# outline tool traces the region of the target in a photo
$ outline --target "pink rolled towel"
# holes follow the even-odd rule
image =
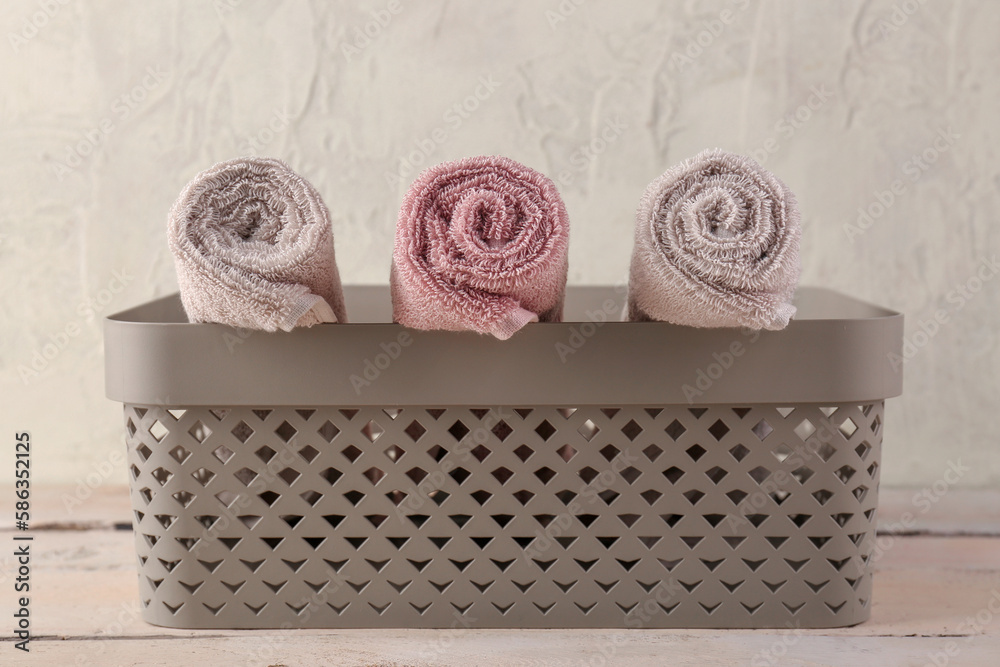
[[[219,163],[197,175],[183,190],[169,213],[168,240],[175,261],[182,302],[191,322],[214,322],[238,327],[269,331],[284,330],[326,322],[346,322],[346,317],[328,210],[316,190],[284,162],[269,158],[246,157]]]
[[[796,311],[791,301],[800,273],[799,257],[800,217],[794,195],[781,181],[750,158],[710,149],[672,168],[651,183],[643,195],[636,214],[635,239],[629,280],[628,315],[632,321],[658,320],[696,327],[741,327],[776,330],[784,328]]]
[[[561,321],[567,272],[568,217],[560,195],[551,179],[506,157],[484,156],[440,164],[421,173],[405,196],[398,219],[391,277],[391,288],[395,322],[417,329],[470,330],[507,339],[530,321]]]

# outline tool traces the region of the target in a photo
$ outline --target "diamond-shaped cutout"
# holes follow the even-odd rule
[[[377,485],[379,481],[386,476],[385,472],[375,467],[371,467],[366,470],[362,473],[373,485]]]
[[[676,441],[688,430],[675,418],[665,429],[665,431],[670,438]]]
[[[332,467],[328,467],[319,474],[325,480],[332,486],[337,480],[339,480],[343,473],[340,471]]]
[[[850,418],[846,418],[838,427],[839,432],[843,435],[845,439],[849,439],[854,433],[857,429],[857,425]]]
[[[151,489],[147,487],[143,487],[139,492],[141,496],[144,500],[147,505],[152,501],[153,494]],[[175,498],[176,500],[176,494],[174,494]]]
[[[850,466],[844,465],[836,470],[835,474],[840,481],[845,484],[853,477],[856,472],[856,470]]]
[[[174,474],[160,466],[152,471],[152,476],[161,486],[166,484],[173,475]]]
[[[242,443],[245,443],[253,435],[254,431],[247,423],[241,420],[241,421],[237,423],[231,431],[233,436]]]
[[[225,490],[215,494],[215,497],[223,506],[228,507],[232,505],[237,499],[239,495],[227,490]]]
[[[261,500],[269,506],[273,506],[276,501],[280,498],[280,494],[269,490],[257,495],[261,498]]]
[[[592,440],[596,436],[600,429],[588,418],[577,430],[580,435],[588,442]]]
[[[398,461],[406,452],[400,447],[394,444],[385,449],[383,452],[391,461]]]
[[[621,428],[621,432],[631,441],[634,441],[643,431],[642,427],[636,422],[634,420],[630,420]]]
[[[526,490],[519,490],[511,495],[523,505],[525,505],[533,498],[535,494],[530,491]]]
[[[293,484],[295,480],[299,478],[301,474],[296,470],[287,466],[286,468],[282,470],[277,473],[280,478],[289,486]]]
[[[436,462],[440,462],[448,452],[444,448],[439,445],[435,445],[427,450],[427,454]]]
[[[698,461],[707,451],[706,449],[697,444],[696,444],[686,450],[686,452],[690,458],[694,461]]]
[[[456,441],[461,441],[471,430],[462,422],[458,420],[448,428],[448,432],[454,437]]]
[[[568,444],[566,444],[556,450],[557,454],[561,457],[563,461],[568,462],[577,454],[577,450]]]
[[[152,455],[152,451],[144,444],[140,444],[136,447],[136,451],[138,455],[139,455],[143,462],[147,461],[150,456]]]
[[[340,453],[351,462],[355,462],[363,453],[360,449],[353,445],[350,445],[340,452]]]
[[[306,445],[300,449],[297,453],[301,457],[308,463],[312,463],[313,460],[319,455],[319,451],[310,445]]]
[[[179,491],[176,493],[172,494],[173,499],[176,500],[181,507],[186,507],[191,504],[191,501],[194,500],[194,494],[187,491]]]
[[[384,433],[384,429],[377,423],[373,420],[371,420],[361,429],[361,433],[371,442],[373,443]]]
[[[481,444],[473,448],[470,452],[479,462],[483,461],[492,453],[490,449]]]
[[[556,428],[550,424],[547,420],[544,420],[533,430],[545,441],[549,440],[556,432]]]
[[[313,490],[309,490],[300,494],[300,498],[302,498],[305,502],[311,506],[315,506],[318,501],[323,497],[323,494]]]
[[[795,427],[794,431],[801,440],[806,441],[812,434],[816,432],[816,428],[809,419],[804,419]]]
[[[179,463],[183,464],[191,454],[191,452],[179,445],[178,445],[170,450],[169,454],[173,458]]]
[[[792,477],[796,479],[801,484],[805,484],[814,474],[813,470],[805,466],[801,466],[791,472]]]
[[[415,443],[425,434],[427,429],[417,421],[414,420],[403,430]]]
[[[151,425],[149,429],[150,434],[158,443],[169,433],[168,429],[159,421],[155,420]]]
[[[704,497],[705,493],[695,489],[693,489],[682,494],[693,506]]]
[[[220,462],[224,464],[228,462],[235,454],[233,451],[223,445],[221,445],[214,449],[212,453]]]
[[[832,498],[834,494],[826,489],[821,489],[811,494],[816,500],[820,505],[824,505]]]
[[[620,473],[622,477],[628,484],[632,485],[642,474],[641,470],[638,469],[632,466],[629,466],[624,469]]]
[[[704,473],[713,483],[718,484],[728,475],[728,471],[718,466],[714,466]]]
[[[277,452],[268,446],[265,445],[260,448],[256,450],[255,454],[260,460],[266,464],[270,462],[277,453]]]
[[[469,471],[461,467],[458,467],[448,473],[460,486],[471,474]]]
[[[238,470],[233,473],[234,477],[245,486],[249,486],[251,482],[258,477],[258,473],[250,468],[245,467]]]
[[[862,441],[855,449],[856,454],[863,460],[865,460],[872,448],[870,444],[866,441]]]
[[[502,485],[506,484],[506,482],[515,474],[505,467],[501,466],[491,472],[491,473],[498,481]]]
[[[653,462],[662,454],[664,450],[655,444],[651,444],[641,451],[646,457],[648,459]]]
[[[198,419],[187,432],[200,444],[202,443],[211,435],[212,431],[202,422]]]
[[[720,418],[707,429],[716,440],[721,441],[726,434],[731,430]]]
[[[766,439],[773,431],[773,429],[767,421],[762,418],[757,424],[752,427],[752,432],[762,441]]]
[[[513,450],[513,453],[523,462],[530,458],[534,454],[534,450],[529,447],[525,444],[520,445],[520,446]]]
[[[502,442],[506,440],[513,432],[513,428],[501,419],[491,430],[496,437]]]
[[[758,466],[747,472],[757,484],[762,484],[772,472],[762,466]]]
[[[742,461],[751,451],[742,444],[738,444],[729,450],[729,452],[734,459],[738,462]]]
[[[620,453],[620,450],[614,446],[609,444],[604,447],[599,450],[599,451],[604,458],[610,462]]]
[[[206,468],[202,467],[192,473],[192,477],[203,487],[207,485],[217,474]]]
[[[676,466],[672,466],[662,473],[670,482],[670,483],[675,484],[686,472]]]
[[[534,473],[537,478],[541,480],[543,484],[547,484],[557,473],[546,466],[535,471]]]
[[[327,443],[331,443],[341,430],[328,420],[326,420],[324,424],[318,429],[318,433]]]
[[[494,495],[489,492],[484,490],[478,490],[470,494],[480,505],[484,505],[487,500]]]

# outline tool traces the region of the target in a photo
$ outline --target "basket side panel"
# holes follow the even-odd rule
[[[828,627],[855,624],[868,618],[871,602],[871,558],[878,484],[883,403],[816,405],[681,406],[584,408],[445,407],[395,408],[163,408],[126,405],[125,413],[144,619],[160,626],[205,628],[344,627]]]

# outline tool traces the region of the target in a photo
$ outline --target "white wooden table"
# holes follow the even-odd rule
[[[934,503],[914,502],[914,490],[882,490],[879,516],[881,553],[876,557],[872,620],[857,627],[819,631],[603,630],[396,630],[196,631],[163,629],[141,621],[127,488],[110,486],[97,489],[83,503],[73,503],[74,488],[34,489],[31,605],[33,638],[28,655],[14,648],[12,613],[14,602],[13,526],[0,522],[0,615],[7,620],[0,624],[0,665],[233,665],[298,667],[308,665],[461,665],[623,665],[873,665],[1000,666],[1000,492],[951,491]],[[917,520],[906,527],[900,519],[907,511]]]

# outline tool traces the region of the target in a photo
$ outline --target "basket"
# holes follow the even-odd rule
[[[614,288],[570,287],[564,323],[532,323],[507,342],[470,333],[413,331],[392,324],[387,287],[348,287],[345,292],[354,323],[271,334],[187,322],[176,294],[113,316],[105,324],[107,395],[123,403],[143,618],[152,624],[177,628],[541,627],[834,627],[859,623],[869,617],[884,399],[901,394],[902,377],[890,358],[902,346],[902,316],[823,289],[799,289],[797,318],[783,331],[700,330],[656,322],[616,323],[625,295]]]

